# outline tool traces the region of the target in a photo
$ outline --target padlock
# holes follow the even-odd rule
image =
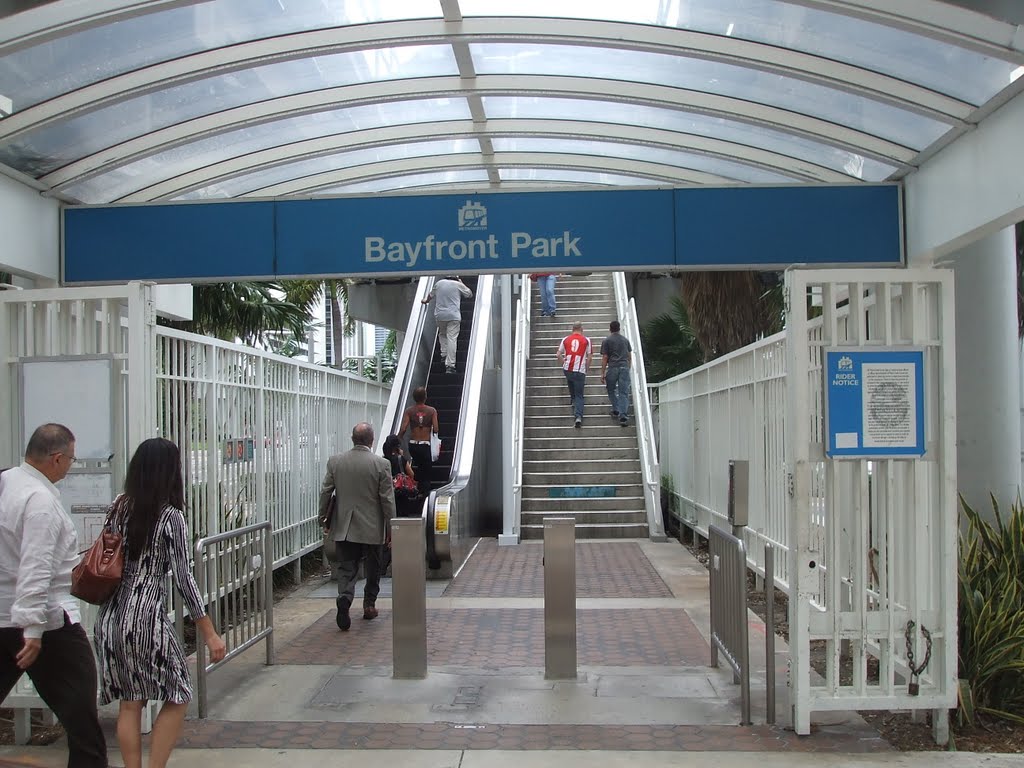
[[[908,686],[908,695],[913,696],[919,696],[919,684],[915,676],[911,681]]]

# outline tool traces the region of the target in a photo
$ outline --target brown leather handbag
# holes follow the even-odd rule
[[[103,531],[93,544],[86,552],[81,561],[72,571],[71,595],[92,604],[101,605],[111,598],[121,582],[124,564],[123,537],[111,528],[111,515],[108,515]]]

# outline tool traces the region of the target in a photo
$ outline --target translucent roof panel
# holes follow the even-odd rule
[[[845,91],[767,72],[724,63],[684,56],[592,47],[536,44],[527,46],[501,43],[470,45],[477,74],[554,75],[597,78],[656,84],[711,93],[773,106],[833,122],[919,150],[923,149],[949,130],[949,125],[922,115]]]
[[[421,123],[444,120],[470,120],[471,116],[468,104],[464,98],[448,98],[417,101],[388,102],[298,116],[245,127],[216,135],[158,153],[61,189],[75,199],[88,203],[107,203],[167,179],[210,165],[263,150],[306,140],[393,125]]]
[[[647,127],[718,139],[764,149],[848,174],[854,178],[872,182],[885,180],[896,170],[895,166],[864,157],[860,154],[794,135],[743,122],[681,110],[607,101],[550,97],[520,97],[486,96],[482,99],[487,119],[520,119],[589,121]]]
[[[584,154],[599,157],[616,157],[697,170],[748,183],[792,183],[795,179],[789,176],[734,162],[692,152],[685,152],[617,142],[587,141],[570,141],[559,139],[531,138],[493,138],[492,143],[495,152],[521,152],[575,154]]]
[[[557,4],[547,0],[460,0],[463,16],[533,16],[618,21],[671,27],[764,43],[828,58],[896,77],[979,106],[1009,84],[1014,64],[893,27],[775,0],[561,0]]]
[[[481,153],[479,141],[475,139],[457,139],[459,140],[427,141],[344,152],[287,163],[222,181],[204,188],[199,197],[211,197],[223,192],[230,197],[239,196],[270,186],[288,181],[330,171],[409,158],[472,153]],[[189,200],[189,194],[182,197]]]
[[[202,2],[120,20],[115,24],[102,25],[24,49],[0,59],[0,92],[11,98],[17,111],[86,85],[143,67],[203,51],[257,39],[335,26],[404,19],[441,17],[438,0],[401,0],[346,2],[330,0],[218,0],[214,2]]]
[[[264,100],[332,87],[413,77],[458,74],[451,46],[437,45],[376,49],[277,63],[208,78],[144,95],[41,128],[0,147],[0,161],[31,175],[47,173],[71,161],[124,141],[189,119]]]
[[[323,196],[349,194],[367,194],[430,186],[465,184],[480,184],[482,188],[487,186],[489,178],[486,169],[465,169],[452,171],[423,173],[376,179],[368,181],[326,188],[317,191],[317,196]]]
[[[567,169],[499,168],[498,173],[502,181],[517,182],[546,182],[593,185],[628,186],[652,186],[652,181],[648,178],[606,173],[578,171]]]

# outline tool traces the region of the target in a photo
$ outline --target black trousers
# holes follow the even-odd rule
[[[374,605],[380,590],[380,580],[382,572],[382,552],[383,546],[349,541],[336,541],[338,598],[346,599],[350,605],[354,598],[354,591],[359,569],[360,561],[365,561],[364,605]]]
[[[429,443],[409,443],[409,452],[420,494],[424,497],[430,496],[431,487],[433,461],[431,457],[431,447]]]
[[[44,632],[40,652],[35,662],[24,672],[17,667],[16,656],[23,646],[22,630],[18,628],[0,628],[0,700],[6,697],[17,683],[23,673],[29,676],[41,698],[54,713],[66,731],[68,742],[68,768],[108,768],[105,738],[100,726],[97,710],[97,673],[93,652],[85,631],[80,624],[72,624],[65,615],[65,625],[61,628]]]

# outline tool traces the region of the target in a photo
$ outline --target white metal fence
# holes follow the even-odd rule
[[[150,286],[134,282],[126,286],[0,291],[0,467],[17,463],[23,451],[22,414],[25,405],[19,385],[22,364],[39,358],[58,359],[71,365],[82,357],[109,356],[114,378],[110,393],[112,457],[78,463],[61,486],[65,504],[76,523],[82,548],[89,545],[98,506],[109,502],[122,485],[128,460],[141,440],[158,436],[174,440],[181,448],[188,520],[193,541],[268,521],[273,531],[273,567],[279,567],[320,546],[322,537],[316,520],[319,489],[328,457],[347,448],[351,428],[361,420],[381,425],[390,387],[361,377],[238,345],[157,326]],[[8,700],[8,706],[42,706],[25,680]],[[73,379],[64,383],[70,403],[83,396]]]
[[[955,362],[951,273],[944,270],[794,270],[787,274],[788,330],[658,386],[662,469],[665,484],[672,486],[682,519],[706,536],[709,524],[726,522],[729,458],[750,461],[750,518],[744,535],[750,566],[761,572],[765,541],[788,553],[777,560],[776,579],[790,596],[791,685],[794,725],[798,733],[808,733],[810,712],[831,709],[932,709],[937,739],[944,739],[945,710],[956,701],[956,611]],[[824,348],[837,346],[870,349],[911,347],[924,350],[926,455],[922,458],[833,460],[825,457]],[[910,694],[909,648],[919,662],[928,657],[916,696]],[[825,652],[822,679],[811,674],[811,644],[820,644]]]
[[[657,385],[662,483],[670,491],[679,517],[706,538],[711,524],[729,529],[727,514],[728,464],[730,459],[749,459],[750,509],[749,524],[743,533],[749,565],[763,575],[763,556],[765,542],[786,550],[787,518],[785,435],[784,427],[786,398],[785,335],[778,334]],[[786,557],[776,558],[777,584],[788,590]]]

